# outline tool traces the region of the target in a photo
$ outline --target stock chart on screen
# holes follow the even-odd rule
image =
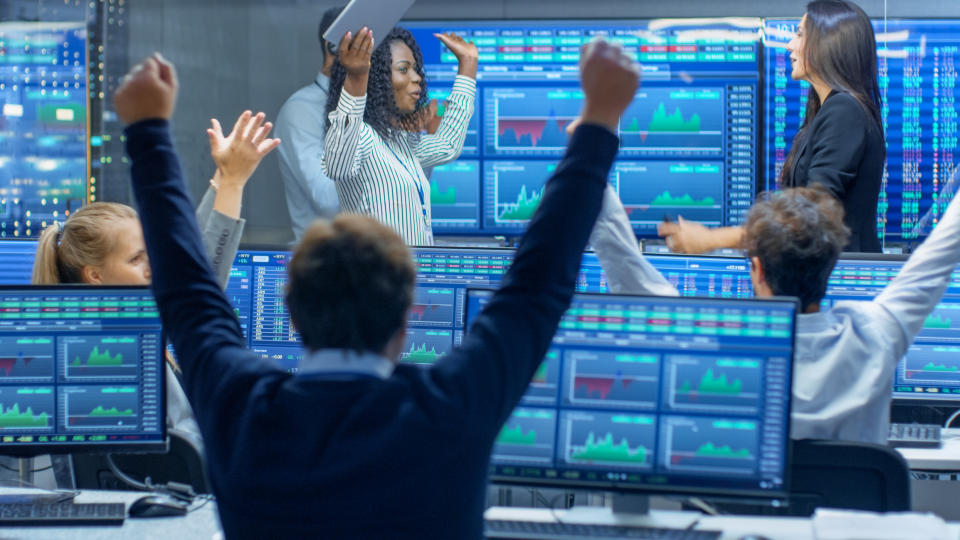
[[[490,475],[497,481],[573,486],[615,486],[623,489],[650,488],[682,491],[691,487],[769,491],[781,490],[785,466],[796,306],[794,302],[577,294],[562,319],[550,349],[519,404],[507,420],[494,444]],[[492,295],[489,291],[470,290],[467,299],[467,321],[471,321]]]
[[[903,400],[934,402],[960,402],[960,268],[955,270],[941,300],[927,318],[903,358],[899,361],[893,383],[893,398]],[[876,297],[899,273],[904,263],[892,256],[878,259],[841,258],[830,277],[823,307],[828,307],[845,300],[869,301]]]
[[[431,87],[448,88],[457,70],[456,58],[431,34],[454,31],[477,44],[480,55],[476,103],[461,159],[455,165],[434,169],[432,196],[434,227],[438,233],[522,234],[541,199],[545,182],[563,156],[569,139],[565,129],[579,113],[585,99],[578,83],[580,46],[599,35],[621,44],[627,53],[643,64],[643,85],[621,119],[617,132],[621,142],[618,159],[610,178],[626,204],[635,232],[651,236],[664,217],[681,215],[711,225],[739,224],[757,189],[756,146],[759,140],[759,19],[669,20],[571,21],[413,21],[403,23],[415,34],[422,51]],[[435,95],[440,101],[446,95],[442,89]]]
[[[887,160],[878,206],[877,234],[883,240],[897,242],[915,240],[929,234],[952,196],[952,190],[944,188],[956,169],[959,151],[957,116],[957,63],[960,58],[960,34],[956,20],[876,20],[874,24],[878,49],[878,66],[884,128],[887,144]],[[765,154],[764,189],[774,189],[781,170],[805,111],[809,85],[791,80],[789,54],[784,47],[795,31],[798,21],[769,19],[765,22]]]
[[[0,237],[34,236],[47,225],[64,218],[84,203],[87,191],[87,32],[85,23],[46,23],[4,22],[0,25]]]

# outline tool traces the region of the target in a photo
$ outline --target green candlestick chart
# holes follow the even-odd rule
[[[672,196],[669,192],[664,192],[653,199],[649,206],[715,206],[715,200],[711,197],[705,197],[702,199],[695,199],[687,194],[677,197]]]
[[[742,381],[738,379],[728,382],[725,374],[715,377],[712,369],[708,369],[704,374],[699,383],[695,391],[699,393],[703,393],[729,395],[738,395],[741,391],[742,385]],[[691,392],[691,385],[689,381],[685,381],[679,388],[679,392],[684,393]]]
[[[603,438],[598,440],[593,432],[590,432],[583,448],[572,452],[571,458],[575,460],[590,461],[617,462],[636,464],[647,462],[648,451],[643,445],[632,449],[625,438],[618,443],[614,443],[613,433],[608,433]]]
[[[90,412],[88,416],[101,417],[135,416],[133,410],[131,409],[118,410],[118,408],[114,407],[107,409],[101,406],[98,406]]]
[[[35,415],[31,407],[27,407],[25,411],[21,412],[17,403],[8,409],[4,409],[2,403],[0,406],[0,428],[44,428],[48,427],[48,419],[51,417],[45,411]]]
[[[543,194],[543,187],[539,190],[531,190],[529,196],[527,192],[527,187],[523,185],[518,196],[516,203],[511,203],[504,205],[505,208],[498,218],[501,220],[530,220],[539,204]]]
[[[957,366],[952,366],[948,367],[943,364],[935,364],[931,362],[926,364],[923,368],[924,371],[947,372],[957,372],[960,368]]]
[[[404,360],[410,362],[434,364],[441,355],[437,353],[435,348],[427,349],[427,345],[425,344],[419,347],[414,344],[404,356]]]
[[[660,103],[654,112],[649,125],[645,131],[649,132],[696,133],[700,131],[701,127],[701,120],[698,114],[691,114],[688,120],[684,120],[682,112],[679,107],[675,108],[673,113],[668,114],[665,103]],[[632,118],[628,125],[622,130],[625,132],[631,132],[635,133],[643,131],[638,118]]]
[[[440,205],[455,205],[457,202],[457,191],[455,186],[451,186],[443,192],[440,188],[439,185],[436,181],[431,181],[431,204]]]
[[[748,449],[743,449],[734,451],[729,445],[715,446],[712,442],[707,442],[699,447],[696,452],[696,455],[702,457],[727,457],[750,458],[750,453]]]
[[[939,316],[940,315],[929,315],[925,321],[924,326],[925,328],[942,329],[947,329],[951,328],[951,319]]]
[[[526,445],[528,446],[536,444],[536,431],[532,429],[525,433],[519,424],[511,428],[504,427],[501,431],[496,441],[498,443],[505,444]]]

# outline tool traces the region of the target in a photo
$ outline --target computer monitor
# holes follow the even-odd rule
[[[525,229],[543,193],[543,185],[563,155],[568,141],[564,129],[579,112],[583,104],[578,65],[581,46],[599,35],[616,42],[643,65],[643,85],[618,127],[622,147],[609,177],[625,204],[636,233],[652,236],[664,216],[682,216],[711,225],[739,225],[754,198],[757,184],[756,147],[759,140],[760,19],[698,19],[622,20],[402,21],[416,38],[423,55],[431,96],[442,99],[449,91],[457,71],[456,57],[433,37],[436,32],[457,32],[478,45],[480,63],[474,113],[459,162],[434,169],[431,181],[433,224],[436,233],[520,235]]]
[[[788,494],[790,403],[797,302],[792,299],[755,300],[577,294],[561,321],[546,359],[535,375],[526,394],[506,422],[494,446],[490,470],[491,480],[506,483],[633,492],[678,493],[779,500]],[[468,326],[493,295],[492,291],[469,290],[466,314]]]
[[[23,455],[97,452],[166,451],[164,352],[161,341],[161,324],[153,297],[148,287],[55,286],[0,286],[0,454]]]
[[[908,405],[913,402],[931,405],[960,406],[960,269],[956,269],[942,299],[928,318],[904,357],[898,364],[893,381],[893,396],[895,404]],[[838,263],[830,278],[824,306],[831,306],[843,300],[872,300],[902,269],[904,256],[853,255],[845,254]]]
[[[32,272],[38,243],[34,240],[23,239],[13,240],[0,240],[0,285],[8,285],[29,284],[32,280]]]
[[[887,165],[879,198],[877,227],[880,238],[888,242],[912,241],[927,236],[953,194],[945,195],[942,189],[955,173],[960,147],[957,135],[953,90],[957,84],[957,72],[951,67],[960,61],[960,19],[912,20],[878,19],[873,21],[878,49],[878,66],[883,120],[887,146]],[[798,19],[768,19],[765,23],[765,71],[764,80],[765,154],[764,189],[773,190],[803,116],[810,85],[792,80],[789,53],[785,48],[797,27]],[[924,215],[933,210],[924,227],[918,227]]]
[[[87,27],[85,22],[16,22],[0,22],[0,40],[3,44],[3,59],[0,66],[0,119],[3,135],[0,139],[0,237],[35,236],[45,227],[83,205],[87,196],[87,127],[88,123],[87,74]]]

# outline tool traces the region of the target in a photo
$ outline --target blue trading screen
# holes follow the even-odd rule
[[[439,233],[519,234],[524,231],[542,196],[544,183],[564,153],[568,141],[564,128],[578,115],[583,103],[578,72],[580,47],[597,35],[621,43],[627,52],[643,64],[643,85],[617,127],[622,147],[610,177],[626,207],[635,231],[651,236],[664,216],[682,215],[714,226],[739,224],[756,191],[755,147],[759,141],[759,19],[717,20],[668,20],[640,21],[426,21],[405,23],[420,45],[429,82],[431,97],[444,98],[458,69],[455,57],[433,37],[433,33],[455,31],[479,46],[480,62],[475,110],[460,161],[433,169],[431,188],[433,227]]]
[[[31,283],[33,266],[36,253],[37,242],[30,240],[0,240],[0,285],[8,285],[27,284]]]
[[[528,391],[505,424],[494,445],[490,471],[494,480],[517,482],[683,492],[692,490],[777,496],[785,492],[791,384],[796,306],[794,302],[593,295],[577,295],[562,319],[547,357],[535,374]],[[489,291],[469,291],[467,317],[470,322],[493,294]]]
[[[960,59],[960,20],[879,20],[874,22],[878,45],[880,90],[883,102],[882,113],[887,144],[887,164],[878,207],[878,236],[889,241],[910,241],[926,235],[942,214],[950,198],[943,188],[954,172],[960,158],[957,117],[957,63]],[[789,55],[784,46],[796,30],[797,20],[767,20],[766,25],[765,108],[766,112],[765,189],[773,189],[804,113],[809,85],[791,80]]]
[[[55,220],[60,220],[84,203],[87,189],[87,86],[86,27],[84,23],[10,23],[0,23],[0,237],[31,236]]]
[[[894,380],[894,398],[901,399],[943,400],[960,401],[960,270],[955,270],[942,300],[930,315],[905,356],[898,364]],[[831,276],[824,306],[829,306],[841,300],[871,300],[900,272],[902,261],[890,260],[841,260]]]
[[[108,452],[124,447],[143,448],[165,445],[164,362],[159,315],[149,288],[52,287],[0,286],[0,453],[19,452],[67,453],[83,447]]]

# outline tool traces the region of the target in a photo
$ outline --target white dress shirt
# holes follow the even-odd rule
[[[337,108],[329,114],[330,126],[327,133],[324,163],[325,171],[336,183],[342,211],[370,215],[394,229],[408,245],[433,245],[431,219],[430,186],[424,170],[456,159],[461,154],[470,118],[473,113],[476,84],[473,78],[457,75],[446,106],[446,111],[435,134],[402,132],[385,140],[363,120],[367,96],[354,97],[343,89]]]

